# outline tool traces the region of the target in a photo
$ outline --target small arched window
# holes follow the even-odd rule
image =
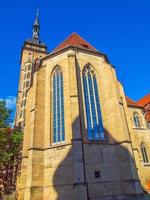
[[[56,66],[53,72],[52,77],[52,112],[52,126],[53,138],[52,136],[53,143],[57,143],[62,142],[65,140],[65,136],[64,121],[64,100],[63,83],[63,76],[61,68],[58,66]]]
[[[150,121],[146,123],[148,124],[147,125],[150,130]]]
[[[144,163],[148,163],[149,161],[147,153],[146,148],[143,142],[141,145],[141,150],[143,161]]]
[[[135,128],[136,127],[138,127],[136,128],[141,127],[140,120],[138,113],[134,113],[133,116]]]
[[[104,140],[104,132],[102,120],[100,105],[99,98],[98,90],[97,81],[96,75],[93,69],[90,65],[88,65],[84,67],[83,74],[83,81],[84,95],[85,103],[86,115],[87,127],[88,139],[100,140]]]

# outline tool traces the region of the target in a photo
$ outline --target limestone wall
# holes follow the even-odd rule
[[[68,50],[66,52],[44,59],[41,67],[34,75],[33,85],[28,92],[27,103],[27,109],[25,115],[25,122],[24,137],[22,171],[20,179],[22,181],[18,183],[18,200],[49,200],[68,200],[72,199],[77,200],[89,200],[120,198],[127,199],[127,196],[134,197],[131,199],[137,199],[137,195],[142,193],[135,167],[134,157],[132,147],[129,128],[128,128],[126,116],[122,100],[124,97],[120,90],[114,68],[106,62],[103,56],[98,56],[83,52]],[[87,129],[85,107],[83,91],[82,74],[83,67],[89,63],[94,68],[97,77],[99,96],[100,100],[103,123],[106,137],[106,141],[89,141],[87,137]],[[55,66],[61,66],[63,75],[64,85],[64,106],[65,128],[65,142],[56,144],[53,143],[53,135],[51,123],[52,110],[51,99],[52,86],[51,77]]]

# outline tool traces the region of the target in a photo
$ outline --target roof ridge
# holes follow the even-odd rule
[[[150,96],[150,93],[147,94],[143,96],[143,97],[138,100],[139,101],[142,99]]]
[[[57,47],[53,49],[54,52],[56,48],[57,50],[58,46],[60,46],[61,45],[70,38],[71,34],[69,34],[66,39],[59,44],[58,45]]]

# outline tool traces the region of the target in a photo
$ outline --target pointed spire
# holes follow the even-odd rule
[[[39,11],[37,9],[37,13],[33,26],[33,34],[32,38],[34,43],[37,44],[41,43],[40,42],[40,38],[39,34],[40,30],[39,15]]]
[[[40,28],[39,19],[39,10],[37,8],[37,14],[35,19],[34,26],[39,26]]]

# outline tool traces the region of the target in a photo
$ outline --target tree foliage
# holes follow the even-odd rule
[[[10,119],[10,115],[12,111],[6,107],[6,102],[4,101],[0,101],[0,128],[4,128],[9,127],[9,124],[11,120]]]
[[[13,129],[9,127],[10,120],[10,116],[11,110],[10,110],[6,108],[6,104],[4,101],[0,101],[0,199],[3,199],[4,194],[9,194],[13,191],[15,190],[16,180],[17,173],[19,160],[20,160],[20,152],[22,141],[22,132],[18,129]]]

